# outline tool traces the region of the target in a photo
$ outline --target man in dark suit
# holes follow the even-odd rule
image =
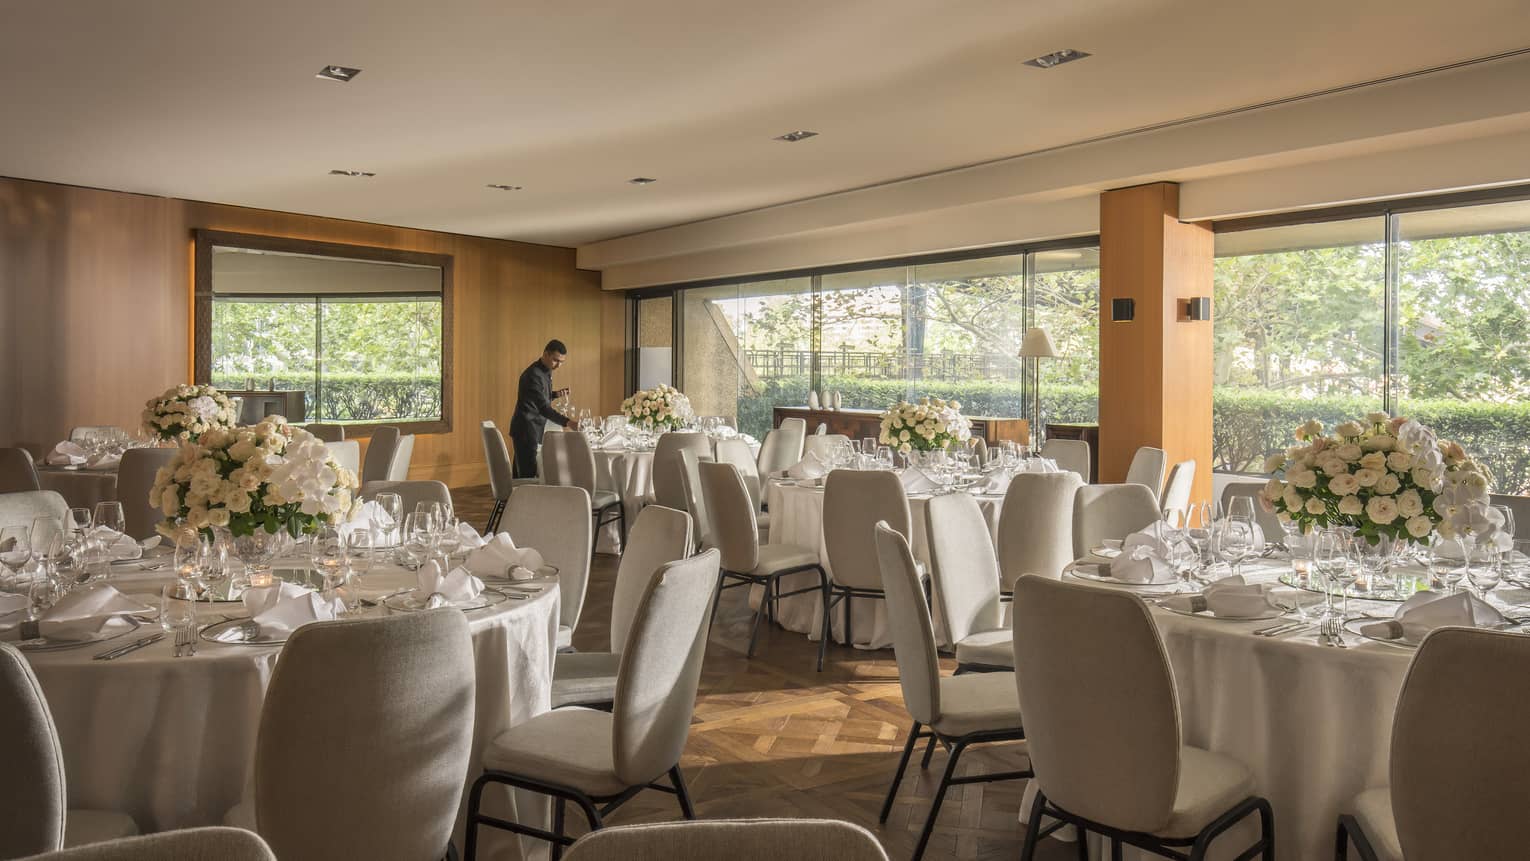
[[[517,400],[509,431],[514,447],[514,478],[531,478],[537,475],[536,455],[547,421],[566,427],[571,421],[552,407],[552,400],[569,394],[567,388],[553,391],[551,374],[566,361],[567,350],[562,341],[554,339],[548,342],[540,359],[532,363],[519,377]]]

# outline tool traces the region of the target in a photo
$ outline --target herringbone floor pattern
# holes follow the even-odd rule
[[[682,765],[699,817],[817,817],[843,819],[863,825],[877,834],[893,861],[910,858],[947,755],[937,752],[928,771],[921,771],[914,758],[887,825],[878,825],[877,816],[911,720],[904,710],[892,650],[864,651],[831,645],[823,674],[815,672],[816,646],[803,635],[776,628],[762,631],[755,659],[745,657],[751,615],[741,588],[727,592],[711,634],[692,726]],[[1015,781],[951,787],[925,857],[932,859],[1016,859],[1023,836],[1016,819],[1024,784]],[[616,556],[597,555],[574,644],[577,649],[606,650]],[[609,819],[610,824],[662,821],[680,818],[673,796],[649,791],[632,800]],[[1015,745],[996,745],[964,752],[958,774],[1023,768],[1024,758]],[[492,504],[486,486],[452,490],[459,516],[482,528]],[[1074,847],[1048,839],[1037,856],[1046,859],[1074,858]],[[943,670],[950,672],[955,665],[943,660]]]

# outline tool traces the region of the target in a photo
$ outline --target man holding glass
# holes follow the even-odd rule
[[[568,388],[553,391],[552,386],[552,373],[566,361],[567,350],[562,341],[554,339],[548,342],[541,357],[530,365],[520,376],[516,404],[510,426],[509,434],[514,446],[513,477],[518,478],[532,478],[537,476],[536,453],[547,421],[566,427],[571,421],[552,407],[554,398],[567,396]]]

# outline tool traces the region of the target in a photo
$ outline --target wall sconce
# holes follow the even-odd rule
[[[1207,297],[1194,297],[1182,300],[1180,321],[1203,321],[1211,319],[1211,299]]]
[[[1134,298],[1116,298],[1111,300],[1111,321],[1116,322],[1128,322],[1134,320],[1135,308]]]

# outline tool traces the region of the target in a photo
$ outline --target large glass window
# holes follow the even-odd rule
[[[1098,249],[1081,248],[839,272],[682,290],[678,294],[682,303],[682,385],[698,413],[733,417],[742,430],[760,437],[771,426],[773,407],[805,405],[809,391],[840,391],[844,408],[882,410],[898,399],[931,395],[959,399],[968,415],[1011,417],[1025,415],[1028,402],[1016,353],[1027,326],[1047,326],[1063,357],[1042,362],[1043,417],[1051,421],[1092,421],[1097,414]]]

